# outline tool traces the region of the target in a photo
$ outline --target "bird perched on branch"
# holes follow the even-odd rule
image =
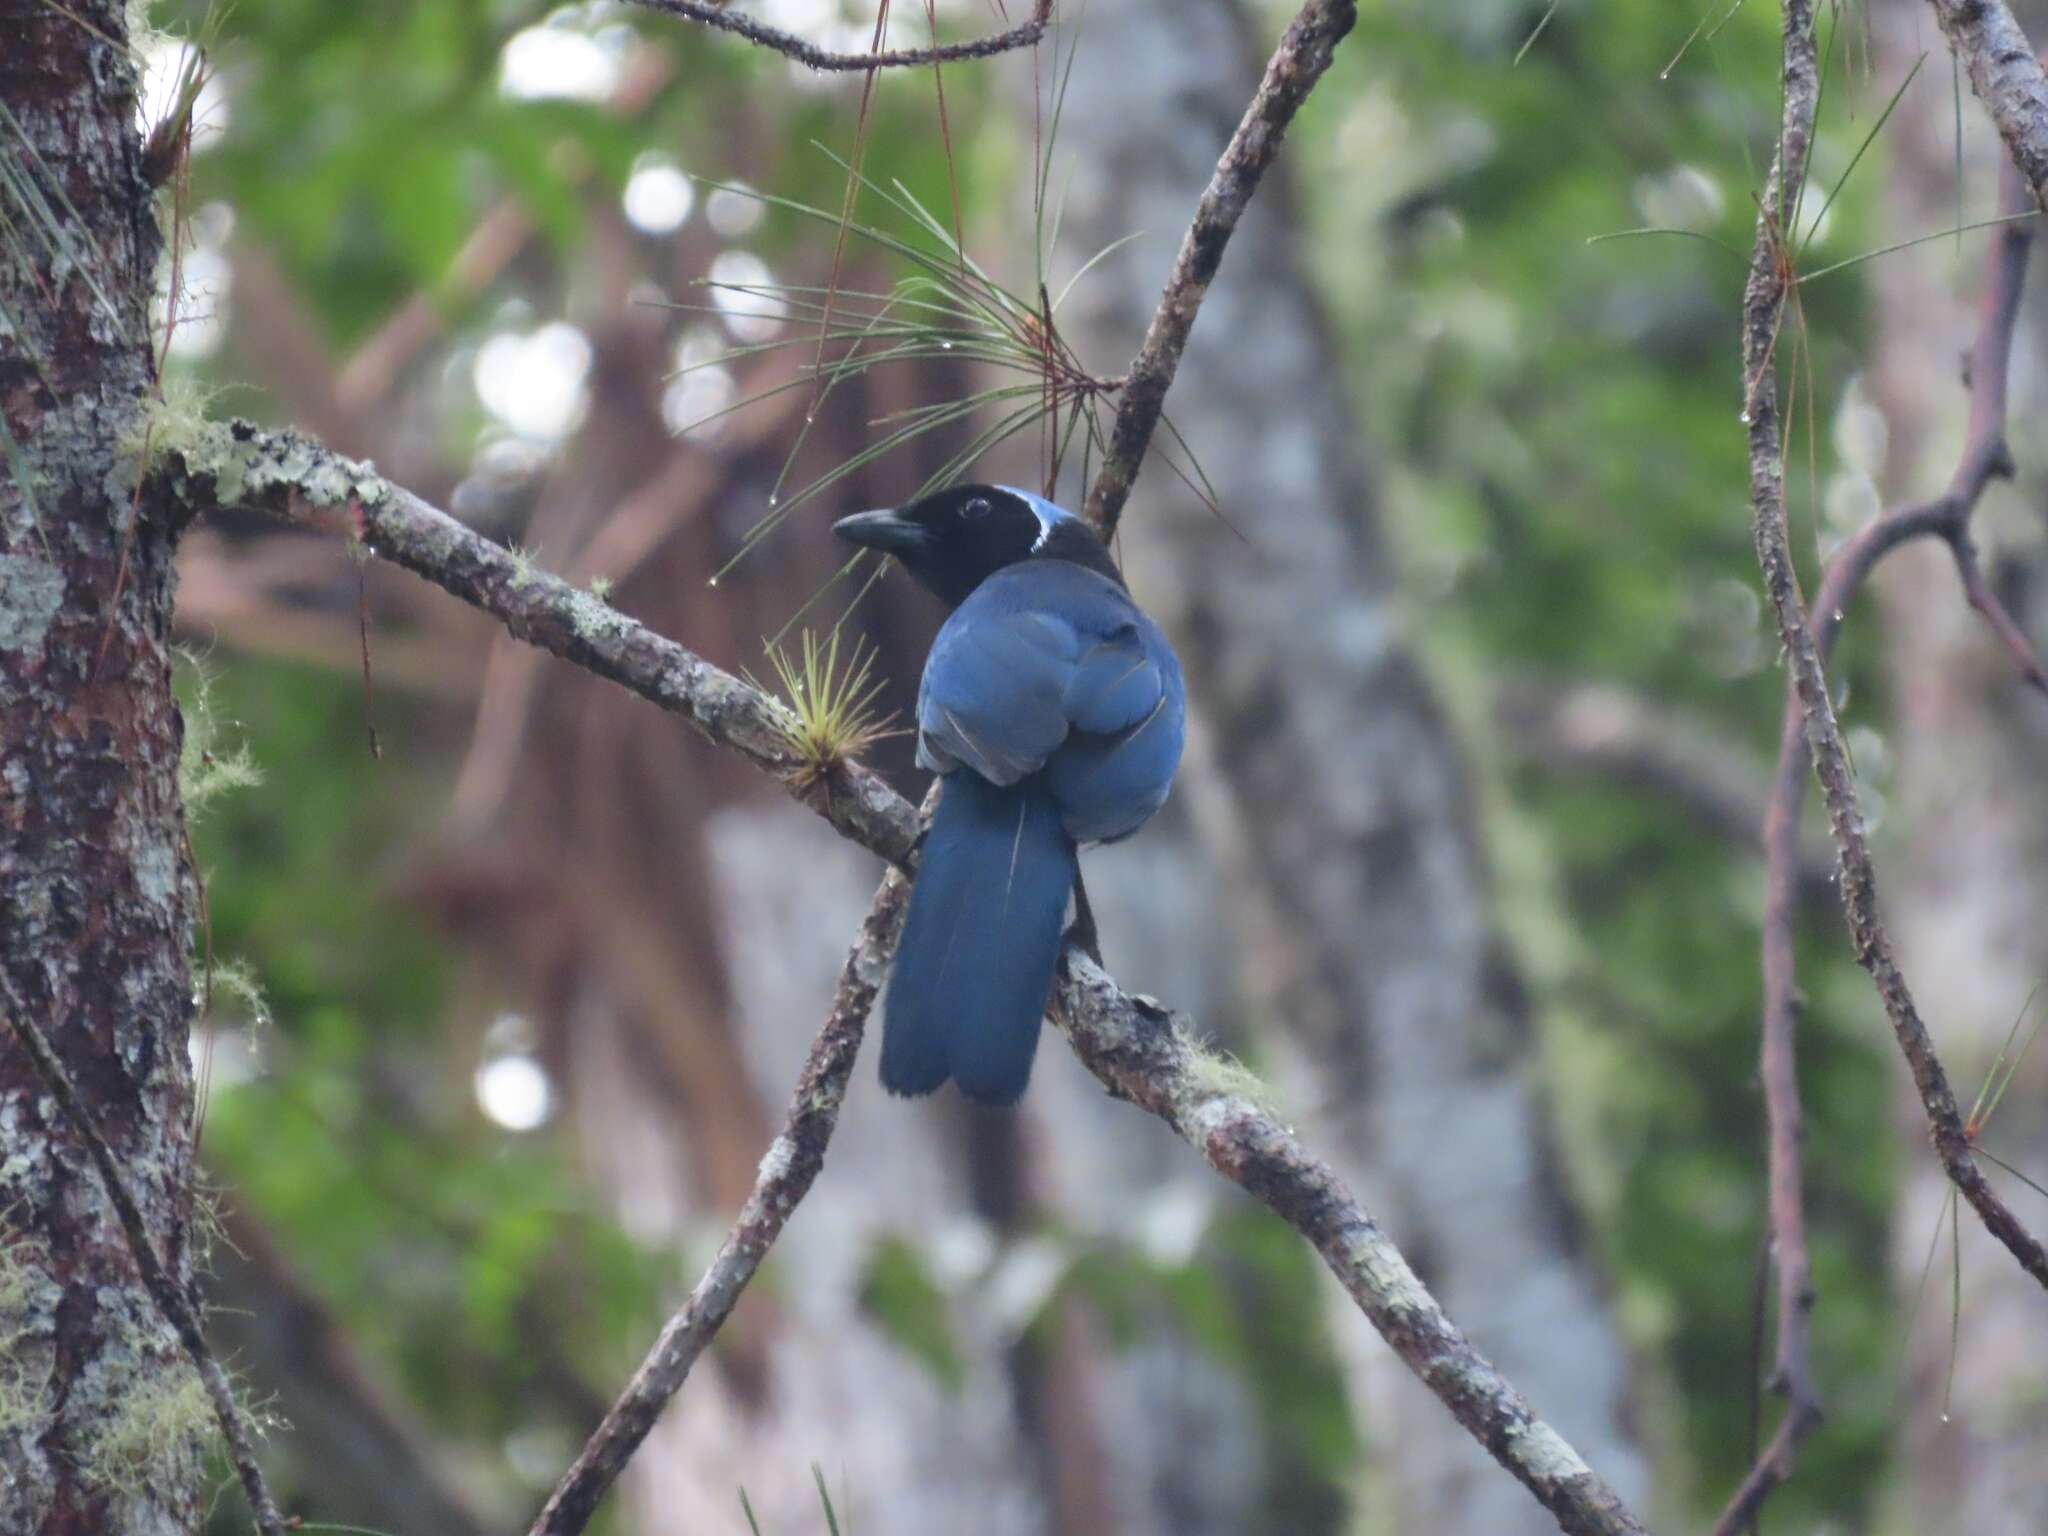
[[[904,1095],[930,1094],[952,1078],[969,1100],[1014,1104],[1026,1087],[1056,968],[1070,894],[1091,928],[1079,883],[1078,844],[1117,841],[1140,828],[1164,803],[1183,747],[1185,694],[1179,663],[1161,630],[1134,602],[1106,549],[1087,524],[1039,495],[1007,487],[971,485],[941,491],[901,509],[859,513],[837,521],[835,531],[850,542],[888,552],[953,610],[932,644],[918,700],[918,762],[944,779],[924,846],[885,1002],[881,1076],[885,1089]]]

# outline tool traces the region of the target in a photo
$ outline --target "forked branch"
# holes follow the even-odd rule
[[[2048,1286],[2048,1254],[2001,1201],[1976,1166],[1960,1115],[1879,916],[1874,868],[1824,670],[1847,605],[1883,555],[1914,538],[1940,537],[1951,549],[1964,592],[2035,687],[2048,688],[2048,677],[2026,638],[1984,582],[1970,537],[1969,520],[1990,481],[2012,473],[2005,428],[2010,351],[2032,233],[2031,220],[2003,223],[1994,236],[1971,364],[1971,411],[1962,457],[1946,491],[1932,502],[1888,511],[1847,540],[1825,566],[1810,622],[1788,550],[1773,350],[1791,286],[1780,254],[1783,222],[1771,212],[1797,205],[1818,96],[1811,5],[1793,2],[1785,8],[1785,113],[1778,156],[1767,190],[1744,307],[1744,381],[1757,552],[1790,666],[1778,769],[1764,826],[1767,865],[1763,941],[1762,1073],[1769,1126],[1770,1235],[1778,1305],[1772,1388],[1787,1399],[1780,1425],[1717,1522],[1717,1534],[1743,1530],[1770,1493],[1790,1476],[1799,1447],[1821,1420],[1810,1356],[1811,1313],[1815,1302],[1803,1207],[1803,1117],[1796,1076],[1795,901],[1799,817],[1809,761],[1821,783],[1840,862],[1842,896],[1859,961],[1871,973],[1918,1088],[1936,1148],[1952,1181],[2027,1271]],[[2009,165],[2001,176],[2001,213],[2024,213],[2031,198],[2017,171]]]

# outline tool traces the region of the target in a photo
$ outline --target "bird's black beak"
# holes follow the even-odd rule
[[[926,546],[929,537],[923,526],[892,510],[878,510],[858,513],[837,520],[833,526],[835,534],[851,543],[901,556],[913,554]]]

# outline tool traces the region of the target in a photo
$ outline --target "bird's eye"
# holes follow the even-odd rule
[[[970,521],[977,520],[987,515],[991,510],[991,502],[986,498],[977,496],[969,499],[962,508],[962,517]]]

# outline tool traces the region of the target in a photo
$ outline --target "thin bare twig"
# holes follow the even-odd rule
[[[188,1293],[164,1266],[151,1241],[142,1214],[99,1127],[43,1033],[14,997],[10,986],[7,1011],[10,1024],[87,1149],[113,1205],[145,1286],[180,1340],[209,1397],[252,1512],[263,1536],[285,1536],[287,1527],[269,1491],[255,1455],[253,1432],[224,1372],[206,1340],[197,1309]]]
[[[1799,815],[1809,760],[1821,783],[1840,860],[1842,896],[1859,961],[1871,973],[1918,1088],[1938,1152],[1951,1179],[2028,1272],[2048,1286],[2048,1255],[2004,1205],[1976,1167],[1954,1099],[1878,916],[1875,874],[1824,669],[1848,602],[1883,554],[1915,538],[1940,537],[1950,545],[1965,591],[2036,686],[2048,686],[2031,646],[1982,581],[1968,531],[1969,518],[1990,481],[2012,473],[2005,426],[2009,353],[2032,230],[2029,220],[2002,225],[1994,241],[1972,362],[1972,403],[1964,453],[1948,488],[1936,501],[1885,513],[1845,543],[1824,569],[1811,624],[1804,609],[1787,539],[1772,347],[1793,282],[1781,260],[1779,211],[1795,204],[1804,175],[1818,91],[1811,4],[1793,0],[1785,6],[1785,113],[1778,156],[1766,192],[1744,307],[1744,385],[1758,556],[1791,667],[1776,780],[1764,824],[1767,867],[1763,944],[1762,1074],[1769,1127],[1770,1231],[1779,1309],[1771,1387],[1787,1399],[1779,1426],[1720,1516],[1716,1536],[1744,1529],[1771,1492],[1790,1476],[1800,1445],[1821,1420],[1810,1356],[1811,1314],[1815,1301],[1804,1219],[1801,1155],[1804,1134],[1795,1055],[1794,891]],[[2014,168],[2001,177],[2003,212],[2024,211],[2027,192]]]
[[[643,7],[698,22],[737,35],[816,71],[849,72],[934,65],[957,61],[983,59],[1035,45],[1050,25],[1053,0],[1036,0],[1028,20],[1006,31],[964,42],[911,49],[840,52],[824,49],[795,34],[766,24],[710,0],[634,0]]]
[[[266,433],[239,422],[161,456],[151,486],[189,512],[217,505],[243,506],[352,538],[357,530],[370,548],[499,619],[512,633],[693,721],[711,738],[769,772],[848,837],[901,867],[912,859],[918,814],[875,775],[850,764],[819,792],[797,793],[775,703],[740,680],[482,537],[359,464],[338,457],[295,433]],[[1302,1232],[1381,1333],[1468,1430],[1576,1536],[1625,1536],[1643,1529],[1610,1488],[1470,1345],[1356,1200],[1280,1122],[1243,1095],[1228,1071],[1191,1045],[1192,1024],[1146,999],[1129,996],[1084,957],[1070,951],[1060,1010],[1078,1055],[1107,1085],[1168,1121],[1222,1173],[1242,1185]],[[713,1267],[703,1310],[679,1314],[666,1370],[683,1369],[716,1325],[709,1308],[740,1269]],[[732,1264],[749,1274],[758,1257],[734,1248]],[[790,1188],[773,1169],[762,1201]]]
[[[1283,34],[1250,105],[1218,161],[1181,244],[1159,304],[1125,379],[1103,463],[1086,500],[1085,513],[1106,540],[1113,536],[1162,411],[1201,304],[1239,220],[1275,156],[1296,112],[1331,65],[1335,49],[1356,23],[1356,0],[1308,0]]]
[[[781,1132],[763,1157],[753,1190],[716,1256],[560,1481],[531,1527],[530,1536],[578,1536],[720,1328],[820,1171],[871,1010],[899,933],[909,883],[893,869],[883,880],[841,972],[832,1008],[804,1063]]]

